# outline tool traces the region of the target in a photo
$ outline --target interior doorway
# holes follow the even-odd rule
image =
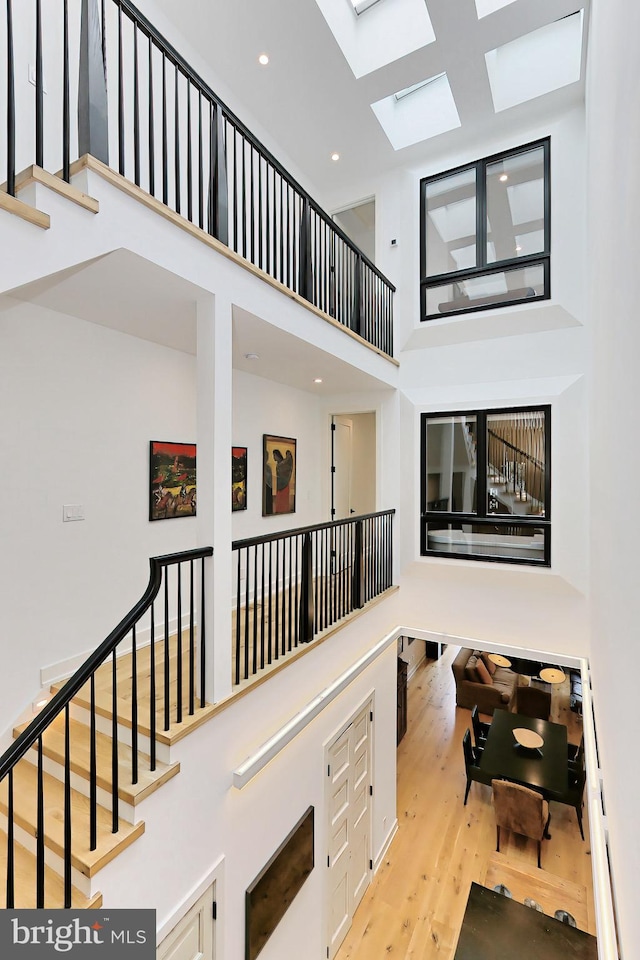
[[[157,947],[157,960],[215,960],[215,941],[214,932],[215,918],[216,886],[215,881],[188,911]]]
[[[354,515],[363,515],[375,512],[376,508],[376,416],[375,412],[350,414],[335,414],[331,418],[331,520],[342,520]]]
[[[375,198],[368,198],[345,208],[333,214],[333,219],[356,245],[371,261],[375,263]]]

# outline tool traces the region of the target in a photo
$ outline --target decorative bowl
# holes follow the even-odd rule
[[[512,731],[518,745],[528,749],[539,749],[544,745],[544,741],[542,737],[534,731],[527,728],[517,728]]]

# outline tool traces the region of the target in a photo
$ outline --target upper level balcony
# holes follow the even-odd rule
[[[0,48],[7,57],[6,85],[0,87],[0,127],[6,131],[6,148],[0,157],[0,206],[17,213],[21,206],[14,199],[26,178],[20,175],[34,165],[69,183],[75,160],[89,154],[148,197],[153,197],[198,230],[215,238],[290,295],[310,305],[385,355],[393,356],[393,295],[395,288],[272,154],[230,110],[182,56],[128,0],[83,0],[46,4],[38,0],[15,9],[9,0],[0,28]],[[18,82],[29,75],[30,84]]]

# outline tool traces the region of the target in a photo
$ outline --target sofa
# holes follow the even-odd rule
[[[456,686],[456,706],[472,709],[477,703],[480,713],[493,715],[495,709],[512,710],[515,700],[516,689],[518,684],[518,675],[512,669],[497,666],[490,662],[486,653],[462,647],[451,664]]]

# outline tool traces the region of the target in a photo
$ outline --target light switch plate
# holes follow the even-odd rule
[[[68,522],[73,521],[84,520],[85,518],[83,505],[79,504],[67,504],[63,506],[63,522]]]

